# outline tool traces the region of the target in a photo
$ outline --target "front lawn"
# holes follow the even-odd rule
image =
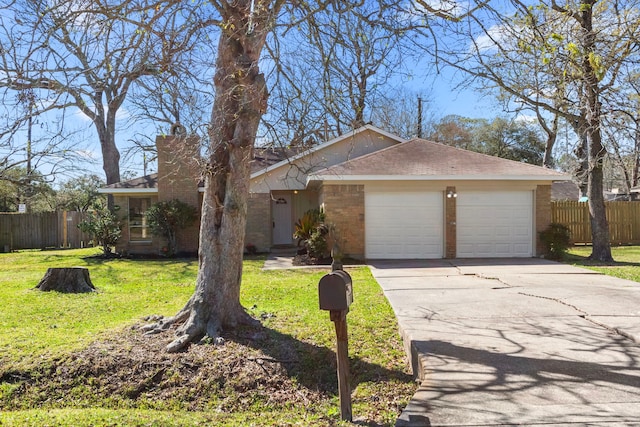
[[[615,262],[610,264],[606,264],[599,262],[591,261],[587,259],[591,252],[591,246],[575,246],[569,250],[567,258],[565,262],[600,272],[607,275],[640,282],[640,246],[624,246],[612,247],[612,254]]]
[[[301,425],[340,425],[334,356],[335,333],[328,313],[318,310],[317,283],[325,272],[310,270],[262,271],[263,258],[246,259],[241,296],[244,305],[263,326],[224,333],[224,344],[193,345],[187,352],[170,355],[162,351],[171,338],[171,332],[147,337],[136,328],[150,315],[173,315],[192,294],[197,267],[196,260],[101,260],[93,249],[61,251],[29,251],[0,255],[0,426],[74,426]],[[354,419],[365,425],[391,425],[416,389],[410,375],[392,310],[366,267],[349,270],[354,280],[354,303],[348,317]],[[87,266],[98,292],[72,295],[32,290],[49,267]]]

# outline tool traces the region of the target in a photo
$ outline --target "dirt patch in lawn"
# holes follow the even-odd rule
[[[189,410],[206,410],[211,405],[212,397],[216,404],[216,410],[244,410],[259,399],[268,405],[304,405],[323,397],[323,393],[298,386],[287,374],[287,365],[299,362],[293,354],[285,359],[276,359],[255,348],[258,343],[266,338],[261,330],[244,330],[237,334],[219,339],[217,344],[207,343],[192,346],[184,353],[170,354],[165,351],[165,347],[171,337],[170,331],[161,336],[146,336],[137,329],[123,331],[119,336],[92,344],[84,350],[55,361],[41,371],[23,372],[6,372],[0,379],[4,382],[14,382],[25,379],[20,389],[13,392],[13,407],[25,406],[20,401],[28,402],[27,407],[39,404],[69,401],[70,394],[81,399],[100,399],[108,396],[113,403],[144,401],[145,406],[157,406],[152,402],[179,403]]]
[[[218,340],[190,346],[186,352],[168,354],[164,348],[173,336],[172,330],[159,335],[146,336],[136,326],[110,338],[95,342],[83,350],[59,359],[45,361],[29,369],[0,371],[0,383],[6,390],[0,390],[0,408],[14,410],[41,408],[91,407],[233,412],[252,411],[285,411],[293,408],[315,414],[325,420],[328,405],[334,405],[337,392],[334,354],[332,350],[296,340],[271,329],[260,327],[241,329]],[[376,395],[363,397],[371,407],[363,422],[367,425],[379,425],[383,421],[377,417],[391,408],[399,412],[402,408],[398,399],[403,393],[391,386],[376,384]],[[356,360],[354,364],[354,387],[361,378],[376,376],[381,382],[399,380],[410,387],[405,374],[391,371]],[[327,426],[335,421],[335,415],[327,419]]]

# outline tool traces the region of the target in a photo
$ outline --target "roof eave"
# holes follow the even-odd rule
[[[550,176],[542,175],[335,175],[331,175],[310,175],[307,180],[307,184],[313,181],[467,181],[471,180],[480,181],[567,181],[572,179],[567,175]]]
[[[158,194],[158,188],[100,188],[97,193],[104,194]]]
[[[253,179],[260,177],[260,176],[285,165],[289,164],[294,161],[344,140],[351,137],[368,130],[372,131],[396,141],[400,143],[408,141],[405,139],[378,128],[372,125],[367,124],[359,128],[321,144],[313,147],[300,153],[251,174],[250,178]]]

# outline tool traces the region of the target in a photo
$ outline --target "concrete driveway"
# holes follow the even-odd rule
[[[640,283],[612,278],[587,270],[539,259],[484,259],[479,260],[380,261],[371,263],[371,270],[396,313],[413,369],[420,382],[420,388],[397,422],[398,426],[592,425],[621,426],[640,426]]]

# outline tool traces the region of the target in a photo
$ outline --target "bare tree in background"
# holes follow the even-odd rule
[[[208,146],[208,131],[212,105],[215,92],[212,76],[214,69],[211,64],[211,52],[216,51],[215,40],[211,40],[211,32],[201,31],[193,35],[189,47],[176,53],[171,66],[164,72],[141,77],[132,88],[129,106],[131,115],[127,122],[134,124],[139,121],[153,124],[156,133],[150,133],[148,129],[137,131],[130,141],[132,145],[123,152],[124,164],[128,158],[143,158],[144,175],[148,173],[148,165],[156,159],[155,134],[170,134],[174,124],[180,124],[188,135],[198,135],[203,146]]]
[[[271,131],[269,136],[285,145],[308,146],[335,137],[372,121],[375,109],[392,101],[391,81],[402,74],[402,43],[404,35],[397,27],[383,24],[400,22],[401,11],[392,7],[393,2],[366,1],[357,3],[329,3],[321,12],[299,20],[281,24],[268,42],[267,48],[270,58],[274,59],[273,73],[270,77],[274,82],[268,119]]]
[[[74,131],[63,133],[64,119],[58,117],[45,121],[39,113],[47,109],[46,101],[38,99],[32,91],[25,90],[6,94],[0,109],[0,181],[4,181],[10,188],[16,188],[16,193],[13,202],[26,204],[29,211],[31,206],[30,198],[57,176],[70,174],[81,170],[79,163],[91,163],[84,146],[73,140]]]
[[[189,48],[192,35],[205,25],[207,21],[196,15],[197,7],[190,8],[171,1],[129,0],[107,4],[69,0],[2,0],[3,17],[0,23],[0,58],[3,72],[0,76],[0,87],[7,89],[4,93],[5,97],[12,91],[32,90],[47,101],[44,111],[77,109],[89,118],[95,129],[102,152],[104,170],[107,184],[120,181],[120,155],[116,142],[116,119],[134,83],[143,76],[162,73],[172,66],[176,53]]]
[[[640,185],[640,84],[638,80],[640,73],[640,69],[634,63],[620,70],[623,77],[623,84],[616,89],[612,104],[611,111],[606,118],[605,135],[607,144],[611,149],[611,155],[614,171],[610,174],[617,185],[621,185],[628,200],[632,197],[632,190]]]
[[[408,139],[419,137],[425,138],[432,133],[435,120],[434,116],[435,112],[432,107],[433,101],[428,93],[416,93],[407,89],[400,89],[385,92],[384,96],[377,97],[375,103],[371,105],[371,120],[376,126],[393,134]]]

